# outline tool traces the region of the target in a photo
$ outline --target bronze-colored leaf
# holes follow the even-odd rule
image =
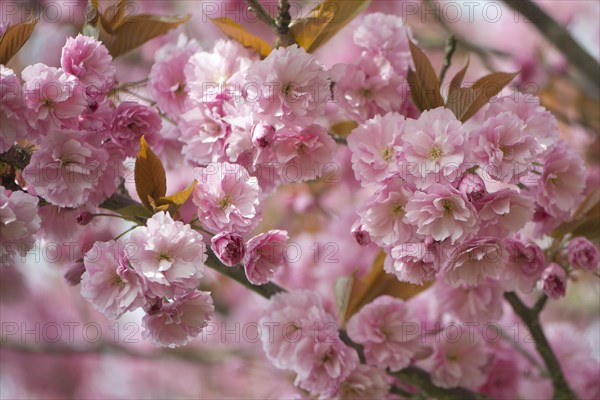
[[[101,15],[101,20],[103,28],[109,33],[113,33],[115,29],[119,27],[125,18],[125,10],[128,0],[119,0],[118,2],[113,4],[104,11]]]
[[[576,236],[581,235],[591,237],[589,230],[598,225],[593,222],[597,220],[600,221],[600,188],[598,188],[591,192],[590,192],[575,211],[571,220],[562,224],[552,232],[552,237],[559,239],[563,238],[566,234],[571,233]]]
[[[225,17],[210,19],[225,35],[243,45],[244,47],[252,49],[259,53],[262,57],[266,57],[271,51],[271,47],[262,39],[250,33],[241,25]]]
[[[463,88],[451,87],[449,93],[448,99],[445,106],[450,109],[460,121],[465,122],[474,115],[506,86],[513,80],[518,73],[514,73],[494,72],[478,80],[471,87]]]
[[[154,211],[151,200],[155,201],[166,195],[166,174],[163,166],[160,160],[150,148],[147,143],[143,135],[140,141],[140,149],[137,155],[134,170],[135,185],[137,193],[145,207],[150,210]]]
[[[323,45],[345,26],[364,10],[367,8],[372,0],[325,0],[310,11],[306,17],[292,22],[290,27],[292,33],[298,44],[305,48],[307,52],[311,53]]]
[[[197,182],[195,179],[187,188],[181,191],[166,197],[162,197],[156,201],[156,205],[171,205],[180,206],[184,204],[192,193],[195,186],[196,186]]]
[[[17,53],[30,37],[38,21],[37,19],[15,24],[9,26],[0,38],[0,64],[6,65],[11,58]]]
[[[111,33],[101,24],[101,28],[99,38],[105,45],[113,57],[117,57],[128,52],[153,39],[177,27],[191,18],[190,14],[182,17],[178,16],[172,16],[170,17],[140,14],[132,16],[125,17]]]
[[[334,287],[335,297],[340,322],[346,321],[346,314],[350,299],[351,291],[356,278],[354,274],[350,276],[343,276],[336,279]]]
[[[410,50],[415,68],[414,72],[410,67],[408,72],[407,79],[413,101],[417,107],[421,111],[433,109],[444,105],[444,101],[440,92],[440,83],[437,75],[430,61],[424,52],[415,44],[409,39]]]
[[[384,263],[386,256],[385,252],[381,250],[375,259],[371,268],[365,278],[361,280],[356,278],[353,280],[348,302],[345,312],[344,319],[340,322],[343,324],[365,305],[382,295],[388,295],[405,300],[410,298],[427,289],[431,284],[419,285],[399,281],[394,275],[386,273],[384,269]]]

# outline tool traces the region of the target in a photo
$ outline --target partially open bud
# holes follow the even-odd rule
[[[86,225],[90,223],[94,217],[93,214],[87,211],[82,211],[76,218],[76,222],[80,225]]]
[[[258,123],[253,126],[252,131],[252,141],[254,145],[260,148],[265,148],[269,146],[273,141],[275,133],[275,128],[271,125],[260,123]]]
[[[239,235],[235,233],[225,232],[221,232],[213,237],[211,240],[211,248],[219,260],[224,264],[228,266],[233,266],[242,261],[246,251],[246,247],[243,238]]]
[[[549,298],[553,299],[557,299],[565,296],[566,292],[566,287],[568,278],[567,274],[563,268],[559,265],[555,263],[551,263],[544,271],[542,274],[542,288],[544,292]]]
[[[594,271],[597,269],[600,257],[599,250],[594,244],[584,237],[574,237],[566,247],[568,260],[572,267],[590,271]]]
[[[65,281],[71,286],[75,286],[79,284],[82,276],[85,271],[85,267],[83,261],[79,260],[68,264],[65,268],[64,277]]]
[[[473,173],[466,173],[461,179],[458,185],[458,190],[467,197],[470,202],[475,203],[479,201],[483,196],[486,192],[485,183],[481,177]]]
[[[351,231],[355,241],[361,246],[365,246],[371,243],[371,239],[369,234],[362,226],[359,222],[356,222],[353,226]]]

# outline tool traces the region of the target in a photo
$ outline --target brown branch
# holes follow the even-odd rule
[[[598,98],[598,90],[600,90],[600,65],[597,60],[593,57],[585,50],[573,38],[565,28],[558,23],[535,3],[529,0],[503,0],[508,6],[518,12],[529,20],[547,40],[560,50],[575,68],[592,83],[595,85],[596,90],[595,94]]]
[[[549,343],[541,327],[539,315],[525,305],[514,292],[508,292],[504,294],[505,299],[509,302],[515,312],[527,326],[535,342],[536,348],[538,352],[544,361],[547,370],[552,380],[554,392],[553,396],[553,400],[573,400],[578,398],[571,389],[562,372],[560,364]],[[538,303],[546,301],[539,299]]]

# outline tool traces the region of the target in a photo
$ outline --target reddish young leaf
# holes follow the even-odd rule
[[[412,98],[416,106],[422,111],[444,106],[444,102],[440,92],[440,83],[437,75],[429,59],[421,49],[409,39],[410,50],[415,67],[415,71],[409,69],[407,78],[410,88]]]
[[[166,174],[163,166],[160,160],[150,148],[147,143],[144,137],[140,138],[140,149],[137,155],[134,170],[134,175],[137,194],[144,205],[150,210],[154,211],[152,203],[165,196],[166,192]]]

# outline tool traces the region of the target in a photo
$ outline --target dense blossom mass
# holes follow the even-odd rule
[[[142,95],[123,96],[114,61],[105,43],[84,34],[66,39],[58,67],[37,63],[17,73],[2,64],[0,72],[0,154],[18,148],[31,156],[0,189],[1,264],[7,269],[25,257],[37,241],[76,241],[78,250],[55,257],[64,265],[64,278],[98,311],[114,321],[128,312],[139,312],[144,337],[157,346],[180,347],[202,335],[210,324],[235,313],[217,299],[223,283],[208,270],[210,266],[271,297],[260,312],[261,342],[265,357],[277,368],[294,372],[294,385],[306,395],[316,399],[409,398],[419,395],[415,382],[403,382],[402,370],[423,375],[441,391],[459,387],[501,399],[526,398],[549,391],[551,383],[533,344],[509,336],[496,340],[488,325],[496,320],[504,328],[521,323],[504,297],[535,295],[543,301],[564,298],[572,282],[597,272],[600,255],[596,244],[586,238],[585,224],[572,224],[592,209],[593,181],[579,152],[560,136],[558,120],[533,97],[521,102],[506,89],[466,122],[450,107],[440,105],[423,109],[406,90],[417,61],[411,54],[412,33],[399,17],[375,12],[364,17],[351,36],[355,62],[326,63],[297,44],[275,48],[264,57],[234,41],[221,39],[208,49],[183,34],[157,51]],[[575,338],[575,325],[555,326],[547,335],[571,387],[581,399],[600,396],[599,365]],[[100,219],[124,219],[129,229],[117,237]],[[312,211],[337,219],[319,234],[322,217],[311,218]],[[308,234],[293,228],[293,215],[301,215]],[[272,197],[289,193],[283,213]],[[462,325],[470,329],[455,337],[447,328]],[[345,124],[353,127],[343,132],[335,128]],[[574,341],[572,350],[562,341]]]

